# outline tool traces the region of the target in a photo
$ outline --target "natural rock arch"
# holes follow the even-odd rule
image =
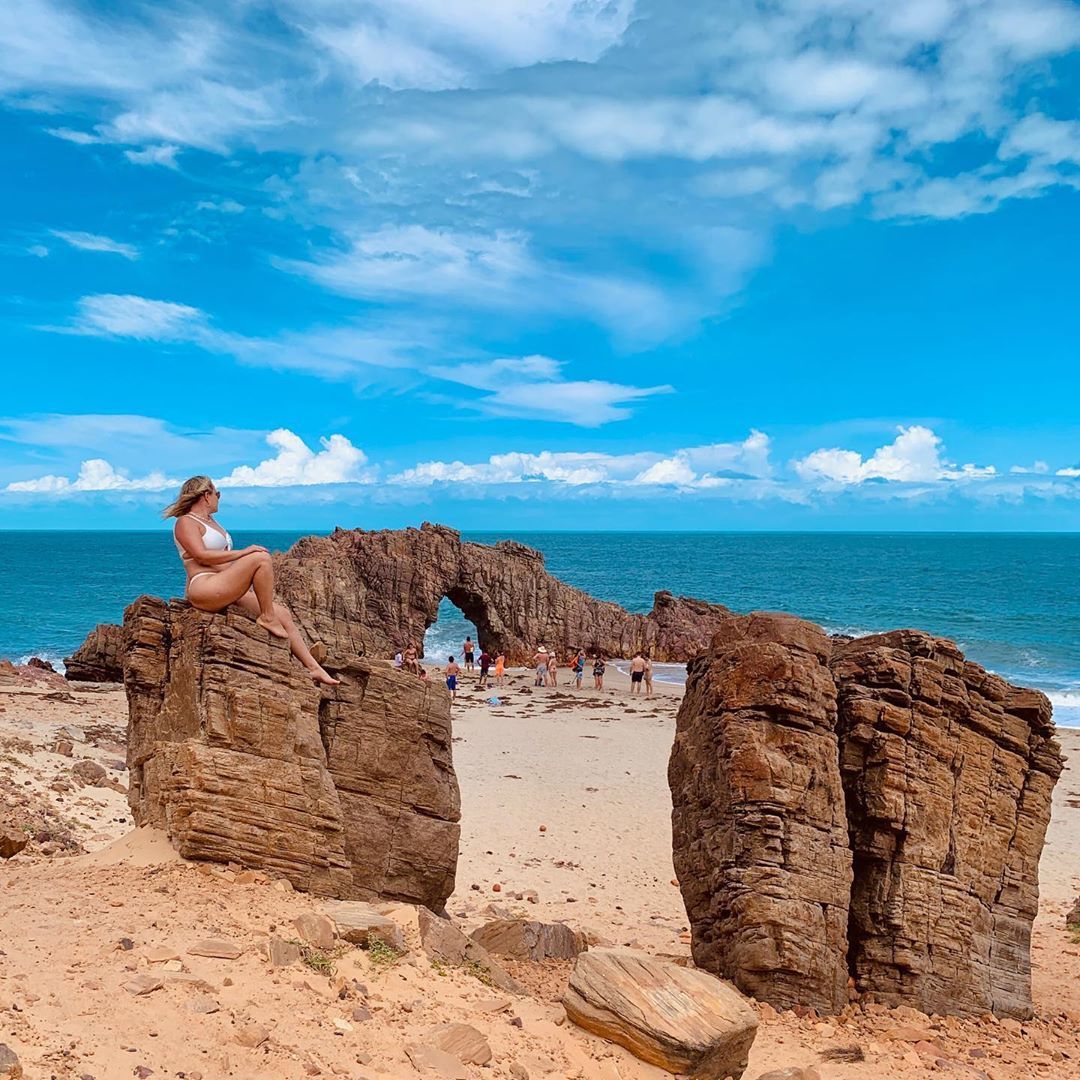
[[[343,658],[351,653],[386,658],[410,644],[421,649],[425,631],[437,620],[440,601],[448,597],[477,628],[480,646],[503,651],[511,664],[527,663],[540,643],[561,649],[577,646],[599,649],[609,656],[630,656],[640,648],[659,661],[686,661],[707,645],[713,633],[732,613],[724,607],[659,591],[649,614],[632,614],[614,603],[598,600],[547,573],[542,553],[512,540],[486,545],[463,541],[456,530],[426,523],[418,529],[371,531],[337,529],[330,536],[304,538],[274,559],[279,591],[307,634],[333,645]]]

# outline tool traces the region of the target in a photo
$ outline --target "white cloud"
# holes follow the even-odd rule
[[[941,457],[942,439],[930,429],[921,425],[899,428],[897,437],[893,442],[879,448],[866,460],[857,452],[838,448],[816,450],[804,457],[793,462],[793,468],[800,478],[808,482],[831,482],[846,485],[859,484],[873,480],[914,483],[992,477],[996,472],[994,466],[976,466],[969,463],[959,467],[944,462]]]
[[[35,257],[42,258],[48,257],[50,253],[48,248],[44,245],[40,244],[33,244],[27,248],[27,252]]]
[[[244,205],[233,199],[224,198],[216,200],[201,200],[196,203],[195,209],[198,211],[209,211],[231,215],[243,213],[245,209]]]
[[[151,145],[141,150],[124,150],[125,157],[134,164],[141,165],[159,165],[169,168],[177,168],[176,156],[180,150],[178,146],[170,144]]]
[[[687,487],[715,486],[723,481],[738,479],[765,479],[773,473],[769,459],[770,438],[761,432],[754,429],[742,443],[718,443],[678,450],[674,455],[655,462],[636,476],[632,482],[645,485],[654,484]]]
[[[88,132],[63,127],[59,128],[47,129],[47,134],[78,145],[92,145],[101,143],[106,141],[99,136]]]
[[[1080,477],[1080,467],[1065,467],[1057,470],[1055,474],[1057,476],[1067,478],[1073,478]]]
[[[343,435],[336,434],[320,439],[322,450],[312,451],[298,435],[282,427],[269,433],[266,438],[267,444],[277,451],[276,455],[253,466],[239,466],[217,482],[222,487],[271,487],[355,483],[370,483],[373,478],[372,472],[364,468],[367,462],[366,455]]]
[[[74,480],[61,476],[49,474],[33,480],[10,482],[4,490],[13,493],[31,493],[53,495],[64,495],[82,492],[112,492],[159,491],[179,484],[178,480],[168,478],[162,472],[153,472],[143,477],[131,478],[125,473],[117,470],[105,459],[89,459],[82,462],[78,475]]]
[[[190,339],[205,323],[205,316],[199,309],[184,304],[150,299],[134,295],[108,294],[84,296],[79,302],[79,312],[69,331],[82,334],[127,337],[147,341],[173,341]]]
[[[133,261],[139,259],[139,251],[135,246],[114,240],[106,236],[79,231],[52,230],[52,235],[79,250],[117,254]]]

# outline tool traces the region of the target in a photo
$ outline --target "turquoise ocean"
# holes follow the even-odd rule
[[[1019,684],[1037,687],[1051,696],[1059,725],[1080,726],[1080,534],[744,533],[467,533],[465,538],[486,543],[510,537],[543,551],[550,572],[600,598],[614,601],[633,611],[648,611],[659,588],[722,603],[736,610],[786,610],[817,621],[831,631],[856,635],[902,627],[917,627],[955,640],[971,659]],[[0,656],[20,660],[34,654],[56,662],[71,653],[96,623],[120,620],[124,606],[143,592],[169,597],[182,591],[183,575],[167,528],[153,532],[0,531]],[[474,630],[447,600],[425,640],[425,653],[441,662]],[[258,543],[283,550],[304,533],[233,531],[237,546]],[[664,677],[680,679],[680,668],[670,667]]]

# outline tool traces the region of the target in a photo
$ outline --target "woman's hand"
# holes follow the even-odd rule
[[[269,550],[265,546],[259,545],[250,545],[238,553],[238,554],[242,555],[250,553],[265,553],[269,554]]]

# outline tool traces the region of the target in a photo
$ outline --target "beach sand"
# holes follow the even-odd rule
[[[419,1077],[403,1047],[451,1020],[479,1027],[495,1051],[492,1065],[465,1069],[473,1077],[510,1077],[512,1063],[531,1077],[640,1080],[669,1076],[567,1023],[557,1002],[570,972],[570,963],[509,964],[531,995],[510,1001],[463,971],[436,972],[419,956],[382,968],[356,949],[339,958],[336,983],[305,968],[270,969],[257,950],[270,932],[291,936],[289,920],[320,905],[312,898],[179,860],[159,835],[133,828],[124,797],[123,738],[126,710],[122,690],[85,688],[48,680],[0,686],[0,795],[4,817],[27,822],[39,839],[0,868],[0,1039],[18,1053],[27,1077],[289,1078],[310,1076]],[[687,923],[672,869],[666,768],[681,688],[658,683],[654,698],[630,699],[628,679],[609,666],[605,691],[533,688],[531,673],[511,672],[508,687],[480,692],[467,676],[454,709],[455,764],[462,790],[462,847],[456,889],[447,909],[468,930],[504,912],[566,922],[600,942],[632,945],[658,955],[688,958]],[[1080,948],[1064,931],[1064,914],[1080,890],[1080,731],[1060,733],[1071,760],[1058,786],[1042,871],[1042,904],[1033,942],[1035,1019],[1029,1023],[924,1018],[908,1009],[821,1019],[759,1008],[762,1020],[746,1079],[786,1066],[814,1066],[824,1080],[924,1077],[932,1072],[995,1080],[1080,1076]],[[232,939],[246,951],[235,961],[192,956],[186,946],[210,936]],[[83,757],[99,762],[106,773],[89,786],[72,777],[72,766]],[[919,1045],[889,1035],[913,1024],[933,1030],[933,1044]],[[164,984],[140,997],[123,988],[136,974],[158,976]],[[257,1049],[241,1045],[237,1036],[252,1024],[270,1033]],[[183,970],[171,973],[153,950],[174,951]],[[53,750],[63,738],[72,742],[72,757]],[[353,1019],[355,1008],[366,1008],[372,1019]],[[863,1060],[827,1061],[831,1053]]]

